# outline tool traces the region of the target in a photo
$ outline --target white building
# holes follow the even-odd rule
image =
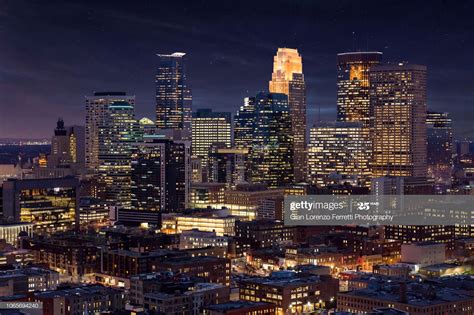
[[[409,263],[418,265],[420,267],[438,264],[444,263],[446,259],[446,248],[445,244],[441,243],[425,242],[419,242],[421,243],[402,244],[401,251],[401,261],[405,263]]]

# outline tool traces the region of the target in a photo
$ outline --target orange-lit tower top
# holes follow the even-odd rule
[[[269,83],[269,89],[271,93],[283,93],[288,94],[288,88],[283,86],[283,82],[287,84],[289,81],[294,79],[293,76],[294,73],[302,74],[302,59],[297,49],[287,48],[278,48],[277,54],[274,57],[272,79]]]

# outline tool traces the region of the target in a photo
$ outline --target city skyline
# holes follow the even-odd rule
[[[4,26],[0,34],[11,47],[0,55],[6,63],[0,76],[0,85],[7,99],[2,105],[0,138],[48,137],[51,125],[61,116],[67,125],[84,124],[83,97],[96,91],[111,90],[122,90],[137,97],[137,117],[154,118],[154,77],[158,61],[156,53],[186,52],[189,59],[189,79],[193,93],[193,109],[206,108],[235,113],[244,98],[266,90],[266,83],[271,79],[272,59],[278,47],[297,48],[303,59],[307,89],[308,126],[312,126],[320,112],[323,121],[336,120],[336,78],[337,74],[336,53],[365,50],[384,52],[384,61],[397,62],[407,60],[411,63],[428,65],[428,110],[449,111],[453,120],[455,138],[474,135],[469,123],[473,115],[465,110],[472,100],[472,91],[469,86],[470,64],[465,62],[473,49],[467,37],[472,27],[465,15],[471,4],[467,3],[450,6],[441,2],[434,3],[422,22],[416,20],[416,10],[408,12],[402,28],[390,26],[396,17],[396,10],[384,12],[387,23],[382,23],[377,11],[369,3],[350,5],[344,2],[337,5],[281,2],[279,9],[262,5],[276,19],[287,9],[290,27],[278,26],[279,33],[265,27],[266,18],[258,19],[261,8],[245,16],[241,15],[246,5],[237,6],[228,17],[236,21],[236,27],[227,22],[223,30],[215,30],[212,22],[195,23],[196,17],[218,16],[226,10],[225,6],[189,4],[169,17],[158,19],[158,13],[149,13],[146,7],[131,8],[126,3],[119,3],[108,11],[104,5],[98,5],[92,9],[82,3],[56,5],[53,10],[47,4],[25,10],[25,2],[8,3],[1,12]],[[37,22],[39,28],[33,31],[20,23],[24,17]],[[54,32],[55,45],[47,45],[44,36]],[[256,22],[254,35],[247,36],[248,22]],[[35,45],[38,50],[23,49],[26,42]],[[390,3],[389,9],[401,8],[403,4]],[[110,18],[105,25],[99,18],[102,14]],[[25,124],[21,128],[16,127],[19,116]],[[360,23],[352,23],[359,14],[362,18]],[[55,23],[47,22],[47,16],[55,18]],[[412,8],[421,7],[417,1]],[[170,3],[164,10],[173,8]],[[198,14],[189,16],[191,10]],[[351,28],[341,27],[351,23]],[[223,45],[216,46],[216,40]]]
[[[365,1],[261,0],[257,2],[204,0],[165,2],[58,0],[43,1],[0,0],[0,41],[7,44],[0,51],[0,251],[0,314],[65,315],[92,314],[137,315],[179,314],[200,315],[379,315],[474,314],[474,122],[471,55],[474,50],[471,17],[474,1]]]

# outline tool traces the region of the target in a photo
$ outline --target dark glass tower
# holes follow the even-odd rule
[[[234,117],[234,147],[241,149],[246,149],[250,150],[252,146],[252,141],[255,122],[255,97],[246,97],[244,100],[244,105],[239,109]]]
[[[136,145],[133,150],[131,161],[131,207],[133,211],[177,212],[183,210],[187,207],[189,195],[189,166],[190,152],[189,143],[185,141],[173,141],[165,139],[152,139]]]
[[[451,181],[451,173],[453,164],[452,153],[453,140],[452,121],[447,112],[428,112],[426,121],[427,125],[427,153],[428,175],[435,180],[435,184],[442,184],[449,185]]]
[[[276,187],[285,186],[294,183],[293,148],[294,150],[291,122],[290,109],[288,103],[288,98],[285,94],[275,93],[260,93],[256,96],[255,103],[255,125],[253,136],[251,158],[251,180],[255,183],[265,183],[270,187]]]
[[[159,58],[159,65],[157,70],[156,79],[156,126],[160,129],[178,129],[190,132],[191,118],[191,108],[192,100],[191,91],[187,84],[187,80],[185,60],[185,53],[180,53],[176,52],[170,55],[164,54],[158,54]]]

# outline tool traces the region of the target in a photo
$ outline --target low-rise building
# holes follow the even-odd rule
[[[296,227],[292,226],[286,226],[282,221],[262,220],[258,220],[256,221],[238,221],[236,224],[236,242],[239,247],[245,248],[244,244],[248,244],[250,248],[256,249],[270,247],[283,244],[290,244],[296,239]]]
[[[235,236],[235,227],[236,217],[228,215],[228,210],[219,210],[215,211],[211,210],[209,211],[194,211],[193,213],[185,214],[164,214],[162,218],[163,221],[162,226],[162,230],[169,233],[180,233],[184,231],[196,229],[200,231],[210,232],[214,232],[219,236]]]
[[[397,264],[391,265],[384,264],[380,265],[375,265],[373,268],[373,273],[377,275],[391,277],[395,277],[404,278],[408,277],[408,276],[410,272],[410,267],[406,265],[402,264]]]
[[[203,308],[203,315],[267,315],[271,315],[275,314],[276,308],[274,304],[262,302],[240,301],[241,300],[218,304],[210,305]]]
[[[446,259],[446,248],[445,244],[441,243],[427,242],[420,242],[418,243],[406,244],[402,244],[401,251],[401,261],[407,263],[418,265],[422,267],[432,265],[444,263]]]
[[[119,311],[124,310],[126,299],[124,292],[120,290],[97,285],[85,285],[76,287],[36,293],[28,299],[31,301],[43,302],[43,315],[55,315],[59,314],[70,315],[95,314],[103,312],[110,312],[114,314]]]
[[[194,229],[195,230],[184,231],[180,234],[180,238],[179,247],[182,250],[204,248],[211,247],[215,249],[222,249],[223,254],[218,256],[223,258],[227,257],[228,251],[229,241],[229,237],[223,236],[217,236],[215,232],[207,232],[201,231]]]
[[[426,277],[436,278],[444,276],[460,275],[465,273],[471,271],[473,265],[461,265],[453,263],[441,263],[443,264],[438,264],[427,266],[421,267],[418,271],[419,274]]]
[[[15,223],[0,223],[0,239],[4,239],[6,243],[17,246],[18,241],[18,237],[20,234],[31,237],[33,236],[33,223],[23,222],[17,222]]]
[[[110,210],[106,202],[100,199],[92,197],[81,197],[79,203],[79,219],[81,227],[86,226],[92,224],[105,224],[109,220],[109,216]]]
[[[29,292],[52,290],[56,289],[59,283],[59,273],[51,270],[37,267],[29,267],[20,269],[4,270],[0,271],[0,296],[9,296],[21,294],[25,294]]]
[[[177,274],[185,274],[191,276],[203,278],[208,282],[222,284],[228,286],[230,285],[231,263],[230,259],[205,256],[199,256],[197,257],[181,257],[164,259],[156,264],[156,271],[170,271]]]
[[[300,276],[293,272],[289,271],[273,272],[269,277],[258,277],[243,279],[238,282],[239,290],[240,300],[256,302],[268,302],[276,305],[276,315],[292,313],[313,312],[319,308],[323,308],[328,303],[333,302],[338,291],[338,280],[328,276]]]
[[[357,313],[369,313],[378,308],[394,308],[408,313],[412,315],[439,314],[470,314],[474,308],[474,297],[470,294],[465,294],[459,290],[445,287],[434,282],[426,283],[415,281],[410,282],[402,281],[384,281],[374,280],[369,282],[366,288],[342,293],[339,293],[337,297],[337,309],[341,311]]]
[[[27,239],[23,240],[22,246],[33,253],[35,262],[45,264],[51,269],[59,272],[62,276],[69,277],[73,280],[77,280],[86,275],[91,274],[95,271],[97,254],[97,247],[88,241],[77,238],[61,237],[53,237],[49,238],[41,238]]]

